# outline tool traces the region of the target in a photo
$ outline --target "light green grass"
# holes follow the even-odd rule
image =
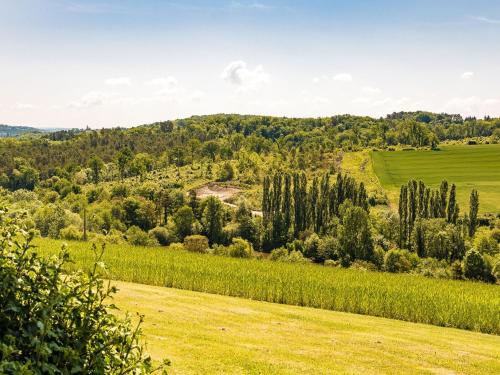
[[[411,179],[422,180],[430,186],[436,188],[444,178],[450,183],[455,183],[457,187],[457,197],[463,212],[468,210],[470,191],[474,188],[478,190],[480,195],[480,212],[500,212],[500,143],[491,145],[462,145],[442,146],[439,151],[422,150],[408,151],[380,151],[371,153],[374,166],[374,170],[383,186],[387,191],[392,203],[397,203],[400,186],[406,183]]]
[[[119,291],[113,300],[123,311],[138,312],[146,316],[143,328],[148,351],[155,361],[167,357],[173,362],[169,373],[178,374],[413,374],[500,374],[500,337],[460,330],[359,315],[247,300],[238,298],[129,283],[116,282]]]
[[[466,329],[500,334],[500,287],[488,284],[434,279],[411,275],[370,272],[347,269],[332,268],[310,264],[290,264],[261,260],[236,259],[163,248],[147,248],[124,245],[108,245],[103,260],[111,269],[110,278],[119,280],[219,294],[272,302],[321,308]],[[89,243],[71,242],[69,248],[76,268],[89,267],[94,259]],[[49,255],[58,252],[62,242],[48,239],[38,239],[39,253]]]

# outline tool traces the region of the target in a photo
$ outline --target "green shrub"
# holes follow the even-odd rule
[[[314,233],[308,237],[304,242],[304,256],[308,258],[314,259],[318,259],[319,254],[318,252],[320,247],[321,241],[319,237],[316,233]]]
[[[41,235],[45,237],[59,238],[60,230],[66,227],[68,218],[64,209],[56,205],[51,204],[46,206],[43,206],[37,210],[34,216],[34,219],[37,229],[40,230]]]
[[[277,248],[271,251],[270,256],[270,260],[275,261],[283,261],[287,259],[289,253],[287,249],[283,247],[279,247],[281,248]]]
[[[155,238],[150,236],[145,232],[136,226],[131,226],[127,231],[125,236],[127,240],[130,244],[137,246],[157,246],[158,244]]]
[[[149,236],[154,237],[160,245],[165,246],[166,246],[170,243],[169,238],[169,234],[168,230],[164,227],[161,227],[157,226],[148,232]]]
[[[121,320],[109,311],[115,308],[106,301],[116,292],[115,288],[105,284],[97,275],[101,270],[100,262],[103,252],[96,251],[96,262],[89,273],[69,273],[64,269],[69,260],[68,253],[63,249],[59,257],[42,258],[33,252],[31,242],[34,233],[27,233],[17,226],[15,222],[4,220],[0,231],[0,332],[0,374],[148,374],[153,372],[151,359],[144,352],[139,340],[141,334],[140,327],[132,325],[130,317]],[[11,237],[19,238],[17,242],[10,241]]]
[[[229,256],[229,247],[222,245],[218,244],[214,244],[212,248],[212,253],[213,255],[222,256]]]
[[[232,180],[234,177],[234,169],[232,165],[229,161],[226,161],[222,166],[219,172],[218,179],[218,181],[223,182]]]
[[[384,264],[384,260],[386,252],[385,252],[383,248],[379,246],[375,246],[373,254],[373,265],[374,263],[379,270],[380,270],[383,268]]]
[[[60,230],[60,236],[62,239],[69,240],[81,240],[83,237],[83,233],[76,226],[72,225],[69,226]]]
[[[498,253],[499,251],[499,245],[496,239],[486,233],[481,233],[483,234],[478,235],[474,242],[474,246],[479,253],[482,254],[494,255]]]
[[[461,278],[461,266],[460,262],[456,260],[451,268],[446,260],[440,260],[433,258],[424,258],[419,263],[416,272],[424,276],[439,278]],[[460,271],[456,268],[460,268]]]
[[[417,255],[406,250],[395,249],[391,249],[385,254],[384,263],[385,270],[391,272],[408,272],[417,266],[419,262],[419,259]]]
[[[247,241],[241,238],[233,238],[232,243],[229,247],[229,254],[231,257],[240,258],[251,258],[253,255],[253,249],[251,244]]]
[[[205,253],[209,250],[209,245],[208,238],[202,235],[192,235],[184,238],[184,246],[186,250],[193,252]]]
[[[354,269],[365,271],[378,271],[378,267],[375,264],[368,261],[360,260],[355,260],[355,261],[351,263],[350,267]]]
[[[491,270],[488,266],[488,264],[483,257],[476,249],[472,249],[467,252],[463,261],[463,268],[464,276],[469,279],[481,280],[486,281],[491,281]]]

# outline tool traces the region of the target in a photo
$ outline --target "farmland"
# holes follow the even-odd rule
[[[441,146],[438,151],[423,150],[403,151],[393,151],[373,152],[372,157],[374,170],[392,203],[397,203],[400,186],[406,183],[411,179],[422,180],[428,185],[435,189],[444,178],[457,185],[458,201],[464,212],[468,207],[469,192],[474,188],[479,191],[481,204],[479,212],[500,212],[500,144],[486,145],[457,145]]]
[[[239,259],[192,253],[180,249],[135,247],[126,245],[107,245],[103,259],[110,269],[110,273],[104,276],[117,280],[247,298],[257,300],[349,312],[492,333],[500,334],[500,301],[498,297],[498,286],[472,282],[432,279],[405,274],[393,274],[324,267],[311,264],[291,264],[252,259]],[[75,261],[74,268],[87,268],[94,262],[94,255],[88,243],[69,242],[69,251]],[[38,252],[43,255],[57,254],[63,242],[57,240],[37,239]]]
[[[281,374],[307,373],[312,374],[340,373],[389,374],[403,372],[420,374],[441,373],[493,374],[500,372],[500,337],[455,329],[295,306],[289,306],[196,292],[121,282],[116,282],[119,291],[113,300],[122,311],[138,312],[146,316],[143,328],[148,351],[156,361],[167,356],[172,362],[171,374],[220,374],[224,373]]]

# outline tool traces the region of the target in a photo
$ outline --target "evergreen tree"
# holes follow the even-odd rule
[[[440,194],[439,206],[440,210],[440,216],[438,217],[445,218],[446,218],[447,201],[448,183],[445,179],[441,183],[439,192]]]
[[[478,190],[473,189],[471,192],[470,196],[469,213],[469,229],[468,233],[471,238],[475,233],[477,225],[477,218],[479,207],[479,195],[477,191]]]
[[[319,191],[318,188],[318,178],[314,177],[311,188],[310,188],[308,196],[307,211],[307,228],[311,228],[316,232],[318,232],[318,228],[316,228],[316,223],[317,207]]]
[[[292,195],[291,178],[290,174],[285,174],[284,179],[283,203],[283,229],[286,235],[288,234],[291,228],[292,220]]]
[[[265,176],[263,182],[263,191],[262,202],[263,224],[265,228],[268,224],[270,220],[271,199],[270,194],[270,184],[271,184],[269,176]]]
[[[407,244],[407,238],[408,216],[408,189],[407,185],[403,185],[400,190],[399,207],[399,230],[400,228],[399,243],[400,247],[404,248]]]
[[[458,217],[458,208],[456,200],[456,188],[455,184],[452,184],[450,191],[448,202],[447,211],[447,221],[450,223],[456,224],[456,221]]]

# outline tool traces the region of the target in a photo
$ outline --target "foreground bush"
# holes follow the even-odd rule
[[[117,290],[109,285],[105,286],[102,280],[98,278],[99,263],[95,263],[88,273],[63,273],[63,268],[69,259],[68,253],[63,251],[60,257],[42,258],[32,251],[32,233],[27,233],[3,217],[0,210],[0,374],[147,374],[153,371],[151,360],[144,353],[139,341],[141,332],[138,326],[133,326],[129,317],[121,320],[107,311],[114,306],[104,302]]]

